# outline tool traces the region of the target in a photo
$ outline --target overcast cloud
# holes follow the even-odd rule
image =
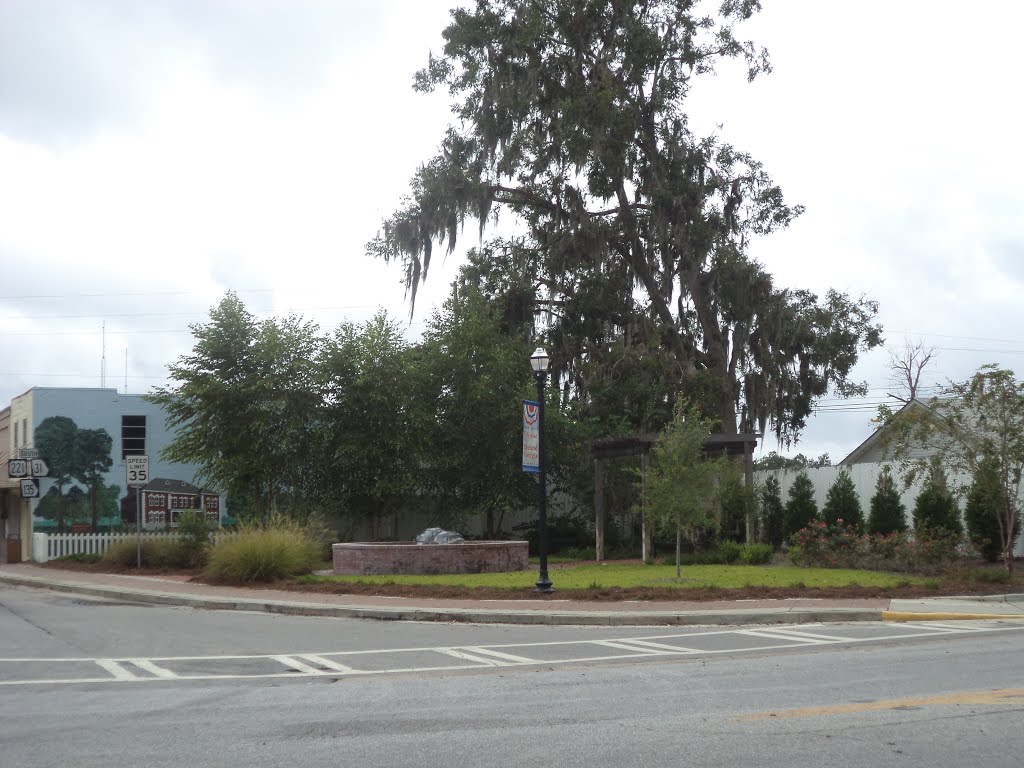
[[[0,26],[0,405],[32,386],[99,386],[105,321],[107,385],[124,389],[126,349],[128,391],[141,393],[163,382],[167,365],[191,347],[187,324],[201,321],[226,289],[233,289],[260,315],[296,310],[329,329],[344,319],[362,320],[381,307],[406,318],[399,270],[365,257],[364,246],[405,192],[412,170],[433,153],[449,116],[444,96],[413,93],[411,76],[439,46],[450,2],[246,0],[2,0]],[[907,336],[942,349],[928,383],[967,376],[982,363],[997,362],[1024,373],[1024,232],[1018,53],[1024,6],[1012,0],[828,3],[812,0],[765,0],[765,10],[745,31],[770,49],[775,72],[748,85],[740,70],[724,70],[696,90],[690,110],[695,129],[718,134],[762,161],[791,201],[808,207],[789,231],[754,244],[754,253],[783,285],[823,292],[830,287],[877,299],[888,342],[898,348]],[[857,367],[872,392],[851,411],[822,410],[795,450],[841,458],[869,433],[872,405],[889,391],[886,350],[876,350]],[[415,337],[431,307],[444,298],[459,258],[434,264],[408,333]]]

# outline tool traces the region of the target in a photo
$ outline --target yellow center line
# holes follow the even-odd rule
[[[1016,700],[1024,700],[1024,688],[1011,688],[985,691],[953,693],[924,697],[916,697],[860,703],[838,704],[815,707],[759,712],[740,716],[735,719],[744,722],[777,719],[811,717],[880,711],[911,707],[921,707],[939,705],[992,705],[1006,703]]]

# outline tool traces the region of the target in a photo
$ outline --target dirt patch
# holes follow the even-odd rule
[[[822,588],[804,587],[683,588],[661,587],[596,588],[555,591],[553,598],[600,602],[643,601],[692,601],[699,602],[780,599],[849,599],[894,598],[907,599],[933,597],[940,595],[968,595],[1003,594],[1009,589],[1006,585],[980,584],[973,582],[940,582],[938,587],[912,586],[885,588],[856,586]],[[305,584],[289,581],[273,584],[274,589],[317,594],[358,595],[436,599],[505,600],[543,599],[544,595],[536,593],[531,588],[509,589],[436,585],[385,585],[346,583]]]
[[[202,569],[167,569],[145,568],[139,569],[133,566],[121,567],[102,562],[91,563],[68,560],[52,560],[45,563],[33,563],[34,566],[54,570],[106,574],[157,576],[184,581],[198,580]]]

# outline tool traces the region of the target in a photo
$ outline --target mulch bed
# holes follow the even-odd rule
[[[550,599],[567,599],[596,602],[645,601],[693,601],[697,602],[781,599],[861,599],[884,598],[914,599],[944,595],[982,595],[1024,591],[1015,573],[1015,583],[988,583],[969,580],[936,579],[934,586],[912,585],[888,588],[855,586],[843,587],[753,587],[731,588],[619,587],[560,590],[550,595]],[[278,589],[297,593],[378,596],[435,599],[508,600],[543,599],[549,596],[533,592],[532,587],[510,589],[437,585],[365,584],[342,582],[306,584],[293,580],[271,583],[236,583],[229,586]],[[82,563],[71,561],[51,561],[39,566],[56,570],[170,577],[185,581],[204,582],[200,570],[137,569],[133,567],[114,569],[103,563]],[[552,565],[552,572],[574,564]]]
[[[698,602],[783,599],[851,599],[892,598],[908,599],[952,595],[969,595],[1001,594],[1008,591],[1007,585],[981,584],[974,582],[939,582],[938,587],[915,586],[895,587],[889,589],[857,586],[820,588],[808,587],[680,588],[663,587],[593,588],[558,591],[549,596],[533,592],[532,588],[512,589],[434,585],[388,585],[345,583],[302,584],[295,582],[278,582],[272,587],[289,591],[322,594],[344,594],[436,599],[515,600],[552,598],[599,602],[644,601],[694,601]]]

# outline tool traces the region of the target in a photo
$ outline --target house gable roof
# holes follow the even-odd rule
[[[870,453],[879,446],[883,435],[887,428],[885,425],[881,425],[859,445],[837,464],[841,466],[851,466],[856,464],[863,463],[864,457]],[[910,409],[923,408],[928,410],[928,405],[918,399],[913,399],[901,407],[895,415],[900,414]]]

